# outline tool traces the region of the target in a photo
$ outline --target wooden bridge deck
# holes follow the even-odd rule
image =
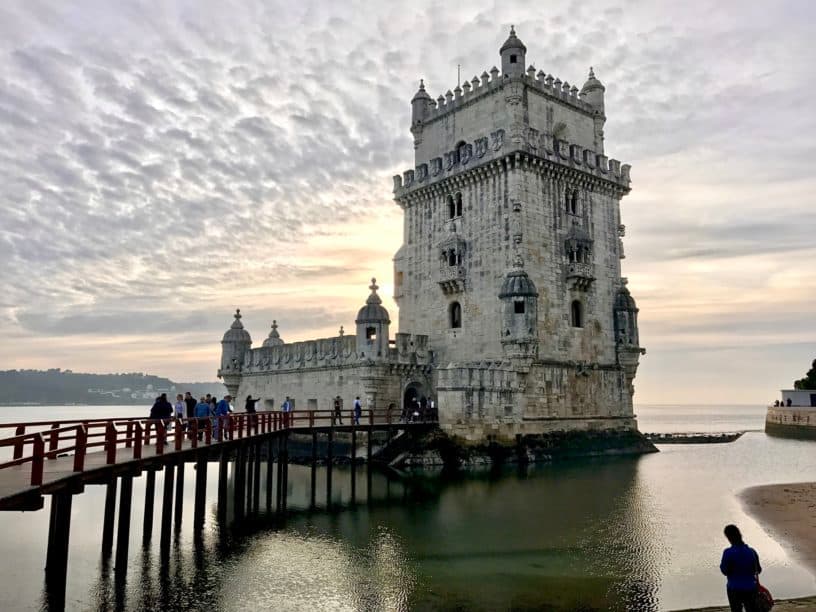
[[[103,483],[124,473],[136,475],[145,470],[158,469],[181,462],[197,460],[203,455],[218,457],[223,449],[231,449],[251,441],[255,443],[281,436],[284,432],[303,434],[321,433],[360,432],[433,427],[433,422],[410,423],[394,422],[389,411],[366,411],[360,425],[334,425],[331,411],[295,411],[286,416],[279,412],[235,413],[224,419],[220,432],[224,439],[217,441],[211,419],[174,419],[172,428],[162,422],[143,419],[104,419],[73,421],[0,424],[0,430],[14,428],[18,435],[0,440],[0,447],[14,448],[14,459],[0,464],[0,510],[36,510],[43,506],[43,496],[65,490],[78,494],[86,484]],[[192,438],[201,433],[202,441]]]

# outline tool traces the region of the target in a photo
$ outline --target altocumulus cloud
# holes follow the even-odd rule
[[[514,22],[536,67],[580,85],[590,64],[607,86],[607,150],[633,164],[634,192],[623,201],[628,257],[624,266],[642,308],[643,336],[651,352],[643,367],[642,397],[656,397],[665,372],[660,350],[751,348],[797,338],[810,351],[815,340],[809,306],[816,298],[813,258],[814,188],[811,165],[816,118],[807,103],[816,93],[808,61],[814,50],[810,31],[814,10],[804,2],[778,2],[772,8],[720,2],[672,3],[529,2],[411,3],[346,2],[86,2],[80,7],[27,0],[0,6],[0,257],[4,289],[0,302],[0,367],[60,366],[98,370],[158,369],[178,377],[212,378],[220,336],[233,305],[242,305],[256,341],[262,339],[272,318],[278,318],[288,340],[335,332],[339,323],[350,323],[371,272],[390,283],[390,256],[401,241],[399,210],[390,202],[390,175],[412,164],[408,103],[422,75],[434,96],[454,86],[458,63],[466,79],[494,65],[509,24]],[[167,355],[172,346],[186,351],[182,359]],[[775,300],[745,299],[748,292]]]

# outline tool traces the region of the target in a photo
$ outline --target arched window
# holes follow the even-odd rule
[[[456,215],[461,217],[463,213],[463,209],[462,196],[461,192],[457,192],[456,197]]]
[[[518,301],[514,301],[514,313],[517,314],[524,314],[525,312],[525,302],[522,300],[516,300]]]
[[[448,213],[449,219],[453,219],[456,215],[456,210],[453,196],[448,194],[447,199]]]
[[[455,250],[451,249],[448,253],[448,264],[449,266],[453,266],[457,265],[457,258]]]
[[[452,302],[449,307],[449,320],[450,328],[461,328],[462,324],[461,305],[457,302]]]
[[[583,308],[582,303],[578,300],[574,300],[571,304],[571,323],[572,327],[583,327]]]
[[[571,214],[575,215],[579,214],[578,211],[578,189],[572,191],[570,202],[570,210]]]

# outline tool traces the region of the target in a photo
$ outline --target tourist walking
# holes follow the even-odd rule
[[[184,400],[186,408],[186,416],[189,418],[193,418],[195,415],[195,409],[197,405],[196,399],[192,395],[190,391],[185,392]]]
[[[284,401],[281,406],[282,418],[283,423],[282,423],[284,427],[288,427],[290,420],[290,414],[292,410],[291,402],[289,396],[286,396]]]
[[[230,421],[229,417],[231,396],[228,394],[216,404],[215,415],[216,419],[215,424],[215,430],[214,434],[217,440],[218,438],[218,432],[223,427],[222,439],[227,439],[230,435]]]
[[[355,397],[354,404],[354,424],[359,426],[361,416],[362,406],[359,395]]]
[[[261,398],[257,398],[253,399],[251,395],[248,395],[245,402],[245,412],[253,416],[248,417],[249,419],[249,426],[257,428],[256,404],[260,401]]]
[[[166,420],[172,418],[173,414],[173,407],[167,399],[166,393],[162,393],[159,397],[157,397],[150,411],[150,419],[159,419]]]
[[[762,570],[757,552],[743,542],[742,535],[739,529],[731,523],[724,528],[724,534],[731,545],[723,551],[720,567],[721,572],[727,577],[727,584],[726,588],[729,604],[732,612],[759,612],[758,601],[758,575]]]
[[[338,394],[334,400],[333,404],[334,412],[334,417],[337,423],[341,425],[343,424],[342,417],[342,407],[343,403],[341,398]]]
[[[207,422],[205,419],[210,418],[212,415],[210,404],[203,395],[195,406],[194,411],[194,416],[198,421],[198,440],[202,440],[203,435],[203,431],[206,427]]]

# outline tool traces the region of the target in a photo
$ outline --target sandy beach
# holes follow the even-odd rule
[[[816,483],[795,483],[752,487],[744,490],[740,496],[747,512],[757,519],[765,529],[791,551],[806,566],[816,574]]]

